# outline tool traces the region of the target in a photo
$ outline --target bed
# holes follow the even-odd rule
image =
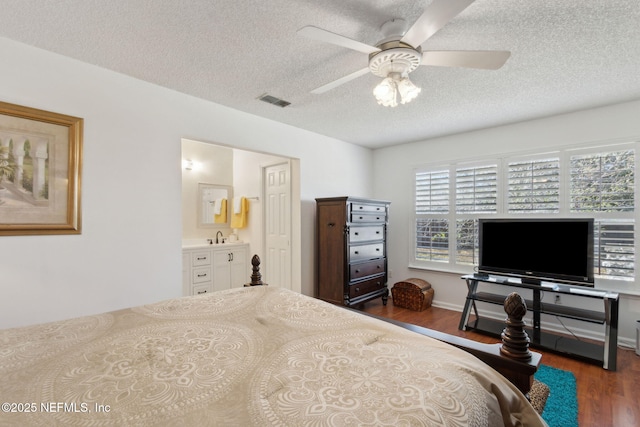
[[[3,403],[0,425],[40,426],[63,425],[88,426],[140,425],[223,426],[411,426],[415,425],[454,426],[545,426],[544,422],[519,390],[504,377],[472,355],[456,347],[391,323],[271,285],[238,288],[200,296],[178,298],[143,306],[69,320],[0,331],[0,395]]]

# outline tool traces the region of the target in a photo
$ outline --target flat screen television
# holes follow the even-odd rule
[[[541,280],[593,287],[594,283],[594,226],[593,219],[479,219],[479,261],[478,272],[482,274],[494,274],[520,277],[524,283],[540,284]]]

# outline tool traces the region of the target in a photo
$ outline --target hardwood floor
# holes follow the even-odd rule
[[[573,372],[576,377],[579,414],[579,426],[584,427],[640,427],[640,358],[634,350],[618,348],[617,371],[613,372],[605,370],[600,367],[549,352],[533,349],[542,354],[542,364]],[[467,338],[481,342],[490,343],[499,342],[499,339],[473,332],[458,331],[460,312],[433,307],[422,312],[418,312],[394,306],[391,297],[386,307],[380,299],[365,303],[361,309],[366,312],[433,329],[442,332]]]

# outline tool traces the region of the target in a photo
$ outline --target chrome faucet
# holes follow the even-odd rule
[[[216,244],[220,243],[219,240],[219,236],[222,237],[223,237],[223,233],[220,231],[219,230],[216,234]]]

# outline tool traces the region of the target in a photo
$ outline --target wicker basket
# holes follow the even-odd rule
[[[434,294],[434,291],[429,283],[421,279],[415,278],[410,278],[395,284],[391,290],[393,303],[396,306],[416,311],[423,311],[431,306]]]

